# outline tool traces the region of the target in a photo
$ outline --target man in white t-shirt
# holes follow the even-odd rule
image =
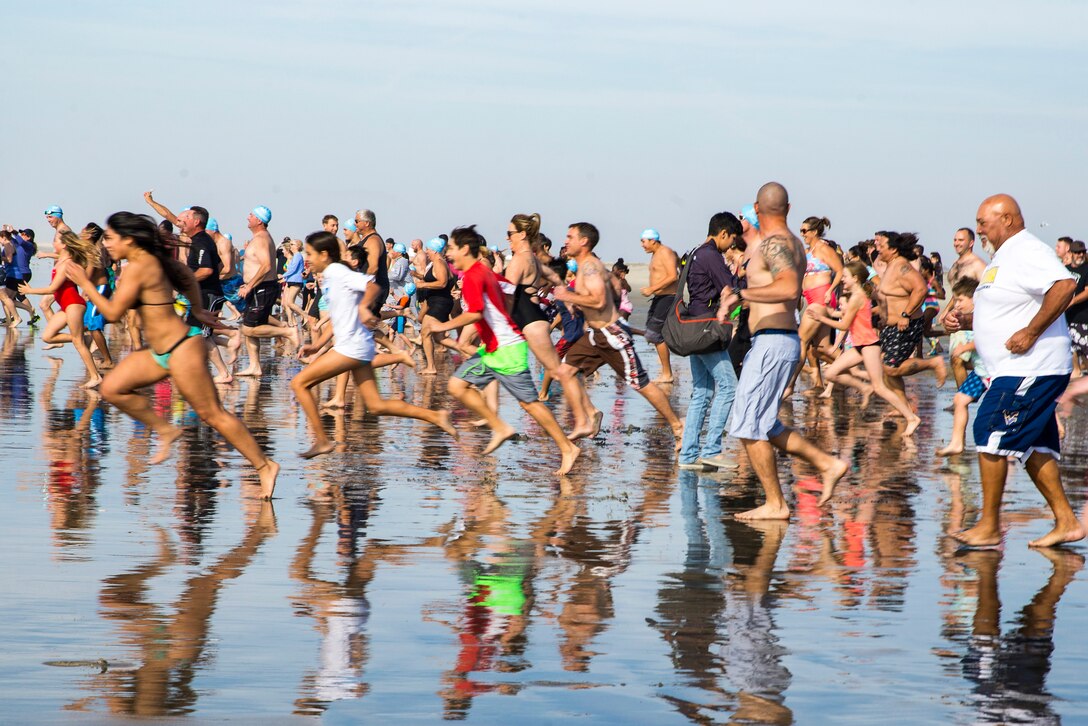
[[[982,400],[973,426],[984,496],[981,516],[974,527],[952,535],[967,546],[986,547],[1001,544],[1000,510],[1010,455],[1019,459],[1053,511],[1056,525],[1052,531],[1028,544],[1033,547],[1050,547],[1083,539],[1086,533],[1069,504],[1061,482],[1058,464],[1061,443],[1054,409],[1071,375],[1071,348],[1063,313],[1075,290],[1074,278],[1044,243],[1026,230],[1020,209],[1013,197],[997,194],[984,200],[977,213],[977,230],[985,247],[993,248],[992,259],[983,272],[974,299],[973,329],[977,351],[993,379]],[[950,315],[953,330],[963,321]]]

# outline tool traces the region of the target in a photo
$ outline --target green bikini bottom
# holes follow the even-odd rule
[[[188,331],[184,337],[179,340],[164,353],[156,353],[152,350],[149,350],[152,359],[162,368],[168,370],[170,357],[177,348],[188,339],[194,337],[203,335],[201,328],[193,326]]]

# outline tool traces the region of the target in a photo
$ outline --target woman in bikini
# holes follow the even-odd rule
[[[837,308],[836,292],[842,280],[843,270],[842,258],[822,237],[831,224],[827,218],[808,217],[801,225],[800,230],[806,249],[806,271],[802,281],[802,294],[808,307],[816,307],[820,315]],[[786,390],[784,397],[791,395],[797,378],[810,354],[815,351],[812,362],[814,366],[816,387],[822,388],[824,383],[820,368],[819,353],[820,344],[828,334],[828,328],[814,317],[803,316],[798,331],[801,342],[800,361]]]
[[[69,270],[78,269],[86,275],[102,265],[96,243],[77,235],[70,230],[65,230],[54,237],[54,250],[56,259],[50,284],[44,288],[33,288],[25,284],[21,285],[19,291],[23,294],[49,296],[60,305],[61,312],[50,317],[41,338],[50,347],[57,347],[68,342],[75,348],[87,369],[88,379],[81,387],[94,389],[103,381],[84,338],[84,318],[87,308],[87,302],[80,294]],[[67,326],[69,334],[60,333]]]
[[[101,393],[105,399],[158,434],[161,446],[150,463],[160,463],[170,456],[171,445],[183,431],[154,413],[147,398],[135,391],[170,377],[179,392],[201,419],[218,431],[253,465],[259,478],[262,498],[272,498],[280,466],[265,455],[251,433],[238,418],[224,410],[208,369],[207,352],[198,327],[188,325],[174,311],[174,290],[191,300],[193,317],[209,324],[218,325],[216,318],[202,309],[196,280],[187,266],[175,260],[158,228],[149,217],[128,212],[117,212],[108,218],[104,244],[112,259],[128,261],[112,297],[108,299],[99,293],[84,271],[72,259],[64,262],[64,273],[81,288],[108,321],[117,321],[131,309],[137,309],[147,348],[135,351],[119,363],[102,381]]]
[[[824,306],[811,306],[806,309],[805,317],[838,330],[848,331],[848,346],[843,352],[827,369],[826,374],[830,381],[855,388],[863,393],[862,409],[867,408],[870,397],[874,391],[907,420],[907,426],[904,435],[911,436],[922,421],[902,399],[896,396],[885,384],[879,338],[872,325],[871,289],[867,283],[869,275],[865,265],[860,262],[851,262],[846,265],[843,275],[844,287],[848,297],[840,318],[834,319],[828,315]],[[862,363],[870,378],[869,384],[849,373],[850,369]],[[826,391],[821,397],[830,397],[830,391]]]

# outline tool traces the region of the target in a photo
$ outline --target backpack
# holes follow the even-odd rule
[[[716,317],[702,318],[692,318],[687,316],[687,276],[692,259],[698,247],[687,253],[682,260],[677,292],[674,305],[666,317],[662,330],[662,337],[671,352],[682,357],[697,354],[724,350],[728,347],[732,334],[732,323],[719,323]]]

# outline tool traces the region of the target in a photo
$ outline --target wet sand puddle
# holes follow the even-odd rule
[[[114,716],[303,720],[313,716],[407,722],[552,723],[567,717],[590,723],[869,722],[899,715],[913,722],[1073,722],[1088,706],[1084,683],[1088,597],[1080,546],[1052,553],[1030,551],[1025,543],[1049,529],[1045,505],[1021,470],[1015,469],[1007,494],[1007,541],[1003,551],[960,553],[943,532],[973,521],[981,499],[974,455],[938,460],[931,454],[947,437],[952,390],[933,391],[931,377],[908,383],[925,422],[912,443],[880,402],[861,414],[851,393],[823,401],[799,397],[783,413],[813,439],[851,459],[854,467],[828,509],[817,509],[811,470],[780,458],[794,513],[791,523],[740,523],[730,514],[753,506],[758,487],[734,441],[726,443],[739,468],[710,476],[676,471],[670,432],[639,395],[619,390],[610,371],[591,381],[591,395],[606,414],[603,436],[587,444],[572,477],[558,481],[554,449],[504,395],[502,414],[529,435],[488,458],[479,454],[487,435],[473,431],[463,410],[455,414],[462,442],[417,422],[343,415],[325,418],[344,450],[307,463],[296,456],[308,439],[286,383],[299,365],[287,359],[269,360],[266,379],[226,386],[223,397],[284,467],[274,503],[258,502],[256,481],[239,455],[199,422],[166,384],[149,391],[156,407],[189,427],[170,461],[150,468],[148,432],[78,387],[81,365],[70,350],[42,352],[40,340],[23,330],[0,344],[0,452],[8,491],[0,522],[4,534],[0,711],[6,722],[95,721]],[[1063,472],[1078,513],[1084,510],[1088,415],[1080,411],[1069,423]],[[430,408],[450,405],[443,383],[398,371],[381,375],[382,388]],[[686,362],[669,397],[682,413],[690,393]]]

